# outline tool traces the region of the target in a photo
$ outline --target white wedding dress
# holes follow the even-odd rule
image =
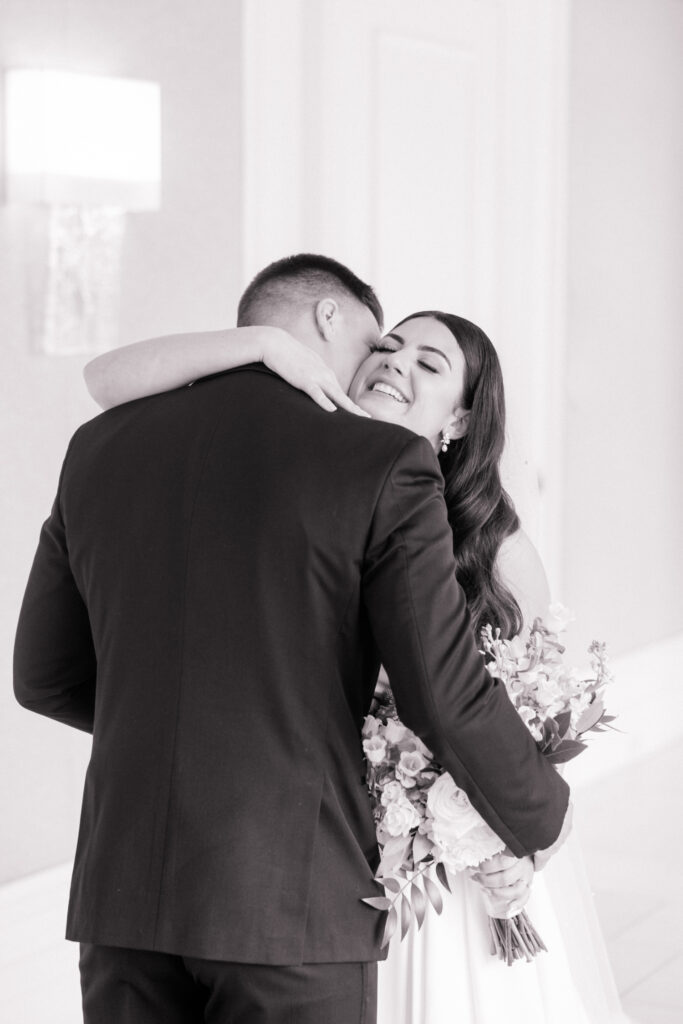
[[[530,963],[521,961],[509,966],[492,955],[487,919],[479,887],[463,874],[451,877],[452,895],[444,891],[444,908],[441,916],[430,910],[419,933],[414,924],[402,943],[396,935],[392,940],[388,960],[379,964],[378,1024],[616,1024],[627,1020],[621,1009],[576,838],[572,836],[544,870],[536,875],[527,911],[548,950]]]
[[[566,843],[534,879],[531,897],[525,908],[548,950],[539,954],[530,964],[523,960],[509,966],[491,954],[488,921],[479,887],[463,874],[450,876],[451,894],[443,890],[444,910],[439,916],[430,907],[420,932],[414,924],[402,942],[397,934],[391,941],[388,959],[379,964],[378,1012],[377,1024],[629,1024],[621,1008],[582,857],[575,826]],[[508,442],[502,468],[504,484],[533,535],[539,507],[537,481],[529,463]],[[533,573],[527,580],[516,564],[514,580],[503,573],[522,610],[526,622],[536,616]]]

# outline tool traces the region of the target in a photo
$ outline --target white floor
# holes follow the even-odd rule
[[[577,812],[584,851],[610,958],[624,1009],[638,1024],[682,1024],[683,1015],[683,875],[681,810],[683,806],[683,776],[680,744],[675,742],[660,752],[621,771],[618,776],[609,777],[581,793]]]
[[[9,1024],[75,1024],[82,1020],[78,976],[78,946],[63,940],[71,865],[64,865],[0,888],[0,1020]]]

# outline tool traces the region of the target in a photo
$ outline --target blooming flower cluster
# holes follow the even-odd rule
[[[449,888],[447,870],[453,872],[478,865],[483,860],[503,850],[504,844],[479,815],[465,794],[434,760],[426,745],[398,719],[392,696],[388,692],[374,714],[366,717],[363,729],[363,745],[368,767],[368,783],[373,802],[377,836],[381,857],[376,879],[385,887],[387,897],[368,897],[365,902],[378,909],[389,911],[383,943],[387,944],[400,922],[402,938],[414,919],[421,925],[429,903],[439,912],[443,905],[441,894],[432,876],[432,871],[445,888]]]
[[[436,762],[424,743],[399,720],[390,689],[377,692],[374,713],[366,717],[362,734],[381,861],[376,878],[385,888],[385,897],[369,897],[364,901],[377,909],[389,911],[382,944],[386,944],[400,923],[403,938],[415,918],[420,927],[429,903],[439,912],[444,902],[431,874],[448,890],[448,872],[455,873],[475,866],[505,849],[505,845],[471,804],[467,795]],[[561,605],[552,605],[547,623],[535,620],[528,638],[500,639],[500,630],[487,625],[482,632],[483,653],[489,673],[503,683],[511,700],[545,756],[555,764],[566,762],[586,749],[579,737],[588,730],[601,731],[614,719],[604,713],[603,690],[611,678],[604,644],[594,642],[589,649],[592,671],[587,674],[565,666],[558,637],[572,617]],[[524,911],[509,921],[490,920],[495,950],[508,963],[523,957],[528,960],[545,948]]]
[[[518,713],[543,751],[555,764],[570,760],[586,747],[577,737],[590,730],[602,731],[601,723],[606,726],[614,719],[604,714],[604,689],[612,679],[604,643],[594,641],[588,649],[592,667],[588,672],[564,665],[564,649],[557,638],[574,616],[560,604],[551,605],[547,624],[536,618],[527,641],[518,636],[510,640],[500,639],[500,632],[487,625],[482,632],[482,653],[487,659],[487,668],[492,677],[500,679]]]
[[[503,849],[504,844],[487,825],[449,774],[442,771],[423,742],[395,717],[393,706],[387,706],[384,718],[371,715],[366,718],[363,730],[363,748],[369,764],[369,783],[374,802],[378,841],[382,852],[381,875],[386,876],[396,867],[398,858],[405,864],[408,856],[412,867],[428,859],[430,863],[442,863],[453,872],[478,863]]]

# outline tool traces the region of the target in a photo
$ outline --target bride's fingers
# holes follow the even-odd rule
[[[482,886],[487,894],[498,901],[510,902],[518,900],[526,895],[530,890],[531,886],[530,882],[522,879],[517,882],[507,886],[494,888]]]
[[[505,872],[505,871],[494,874],[474,876],[476,881],[485,888],[494,889],[503,889],[520,881],[530,881],[530,876],[525,872],[513,871]]]
[[[531,885],[520,882],[514,886],[510,886],[504,889],[489,889],[482,887],[483,894],[487,911],[493,917],[506,918],[516,916],[528,902],[531,894]]]
[[[328,397],[320,386],[315,384],[312,384],[305,389],[308,395],[323,409],[330,412],[336,411],[336,405]]]
[[[487,912],[490,916],[502,919],[507,919],[517,916],[528,902],[530,894],[530,889],[523,894],[511,901],[506,900],[500,897],[492,896],[486,893],[485,907]]]
[[[517,858],[511,853],[507,853],[503,852],[495,855],[481,862],[478,869],[483,873],[491,873],[507,869],[519,864],[524,858]]]
[[[530,890],[528,890],[523,897],[501,906],[498,912],[498,916],[505,919],[509,919],[517,916],[525,907],[529,900],[530,894]]]
[[[530,884],[534,874],[533,864],[530,858],[524,858],[515,861],[511,866],[501,870],[492,871],[485,869],[480,865],[478,871],[471,876],[481,885],[490,889],[503,889],[507,886],[515,884],[520,881]]]
[[[471,876],[479,883],[487,887],[502,887],[518,880],[523,874],[519,866],[514,866],[510,868],[496,871],[485,871],[479,870]]]
[[[343,409],[353,414],[366,418],[370,418],[371,415],[357,405],[339,388],[332,396],[338,407]]]
[[[311,382],[303,388],[309,396],[322,408],[326,411],[333,412],[339,407],[353,414],[369,418],[369,414],[356,405],[343,391],[337,383],[325,382],[321,384]]]

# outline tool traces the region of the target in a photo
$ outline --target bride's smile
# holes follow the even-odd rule
[[[401,403],[407,404],[409,400],[399,389],[393,386],[385,380],[380,378],[376,381],[369,384],[367,390],[377,394],[385,395],[390,398]]]

